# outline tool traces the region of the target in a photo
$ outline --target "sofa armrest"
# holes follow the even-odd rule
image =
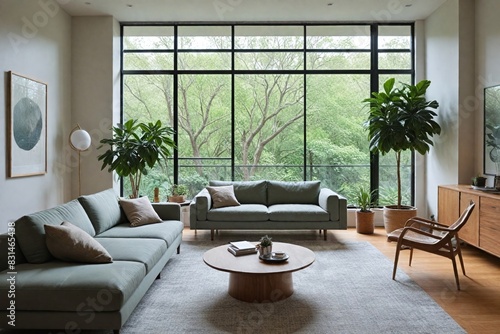
[[[180,204],[176,203],[172,203],[168,202],[170,203],[152,203],[152,205],[154,209],[158,214],[162,220],[180,220],[181,213],[181,208]]]
[[[210,195],[207,189],[205,188],[198,193],[193,199],[190,206],[190,228],[196,228],[196,221],[203,221],[207,220],[207,213],[211,208],[212,204],[212,200]]]
[[[322,188],[319,195],[319,206],[329,213],[331,221],[343,221],[347,222],[347,202],[346,198],[327,188]]]
[[[12,243],[9,245],[12,239],[8,234],[0,234],[0,272],[5,270],[10,271],[16,271],[9,268],[9,264],[12,264],[12,258],[14,261],[14,265],[15,265],[27,262],[23,254],[22,253],[18,243],[15,240],[15,248],[11,247]],[[14,253],[11,251],[14,250]]]

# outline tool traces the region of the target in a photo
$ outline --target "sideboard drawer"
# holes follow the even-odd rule
[[[482,197],[480,204],[480,222],[481,220],[479,235],[479,247],[497,256],[500,256],[500,241],[499,237],[500,233],[500,201],[498,200]]]
[[[469,185],[444,185],[438,187],[438,221],[446,225],[453,223],[469,204],[471,199],[476,205],[468,221],[458,234],[461,239],[471,245],[479,248],[500,258],[500,194],[486,192],[474,189]]]

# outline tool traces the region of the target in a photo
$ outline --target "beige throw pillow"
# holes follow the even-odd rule
[[[112,258],[105,248],[86,232],[82,229],[68,222],[64,222],[60,225],[44,225],[46,240],[46,244],[49,251],[54,257],[60,260],[68,262],[97,263],[109,263],[113,262]]]
[[[208,186],[206,187],[212,199],[214,208],[218,208],[232,206],[239,206],[240,204],[236,198],[234,193],[234,189],[233,184],[229,186]]]
[[[162,220],[156,212],[153,207],[149,200],[147,196],[145,196],[135,199],[120,199],[120,204],[124,211],[132,227],[133,226],[138,226],[147,224],[158,223],[162,221]]]

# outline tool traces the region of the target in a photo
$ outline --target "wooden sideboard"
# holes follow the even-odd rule
[[[444,185],[438,187],[438,219],[440,223],[450,225],[457,220],[461,213],[467,207],[471,200],[475,201],[476,205],[469,220],[459,233],[460,239],[470,244],[496,256],[500,257],[500,194],[476,190],[472,189],[470,185]]]

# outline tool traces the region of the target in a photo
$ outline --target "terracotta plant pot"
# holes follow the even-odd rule
[[[397,205],[392,205],[390,206],[385,206],[383,214],[384,214],[384,226],[387,234],[399,228],[403,227],[408,219],[417,216],[417,208],[410,206],[402,206],[398,209]]]
[[[169,202],[181,203],[185,202],[185,197],[184,195],[180,196],[179,195],[177,196],[169,196],[168,199]]]
[[[356,210],[356,229],[357,233],[364,234],[373,234],[374,232],[374,218],[375,212],[371,211],[367,212],[363,212],[358,210],[357,212]]]

